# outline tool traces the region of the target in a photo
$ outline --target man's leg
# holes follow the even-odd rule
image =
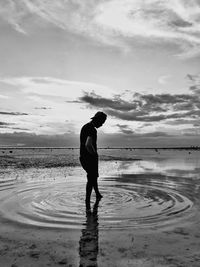
[[[86,190],[86,201],[85,199],[87,208],[91,207],[90,206],[90,199],[92,191],[93,186],[91,178],[93,178],[89,175],[87,175],[87,179]]]
[[[95,159],[93,166],[93,175],[94,173],[93,177],[93,181],[92,179],[93,184],[93,188],[94,188],[96,194],[96,198],[100,200],[103,196],[100,194],[98,187],[98,179],[99,175],[98,168],[98,159],[99,158]]]
[[[98,187],[98,182],[97,181],[98,177],[95,177],[93,181],[93,186],[96,194],[96,198],[100,199],[100,198],[104,197],[100,194]]]

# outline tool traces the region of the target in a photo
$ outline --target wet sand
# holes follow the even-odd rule
[[[131,154],[123,154],[123,160],[111,158],[107,150],[100,164],[100,176],[99,185],[104,197],[99,203],[95,203],[94,194],[92,198],[92,210],[87,212],[84,205],[85,189],[85,175],[78,163],[73,165],[60,166],[58,161],[56,167],[48,164],[51,157],[47,159],[48,165],[38,167],[34,165],[25,168],[14,165],[5,164],[6,161],[4,157],[4,167],[1,168],[0,178],[0,266],[99,266],[143,266],[154,267],[161,266],[176,267],[200,266],[200,177],[199,173],[200,167],[200,154],[186,151],[180,153],[156,152],[151,156],[146,154],[143,158],[135,153],[131,159]],[[12,160],[17,162],[17,156]],[[27,156],[21,160],[27,160]],[[30,156],[28,160],[34,157]]]

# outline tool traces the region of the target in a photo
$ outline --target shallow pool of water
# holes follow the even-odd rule
[[[99,180],[100,189],[104,197],[96,206],[96,215],[99,229],[126,229],[127,227],[138,228],[147,228],[171,226],[176,225],[193,217],[199,211],[200,201],[200,178],[199,171],[200,169],[199,158],[162,158],[157,157],[138,161],[129,160],[125,161],[102,161],[100,164],[100,172],[102,176]],[[38,169],[34,168],[28,169],[24,172],[12,173],[0,180],[0,217],[2,222],[13,223],[25,226],[49,228],[76,229],[82,229],[86,222],[85,193],[85,173],[78,167],[74,167],[71,174],[66,175],[67,168]],[[96,196],[92,195],[92,203],[94,204]]]

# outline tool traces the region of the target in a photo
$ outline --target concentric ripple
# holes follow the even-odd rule
[[[1,193],[0,202],[0,215],[5,220],[27,225],[50,228],[81,229],[86,220],[85,205],[85,181],[79,181],[73,178],[62,182],[31,182],[16,184],[12,181],[4,182],[0,182],[0,189]],[[129,182],[124,183],[105,179],[106,180],[100,182],[101,187],[101,191],[104,197],[99,203],[98,212],[99,227],[104,229],[117,228],[138,227],[136,228],[160,226],[173,224],[191,214],[192,201],[178,192],[169,188],[162,188],[152,185],[146,185]]]

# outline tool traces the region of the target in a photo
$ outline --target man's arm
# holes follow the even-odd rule
[[[97,151],[95,149],[93,145],[93,141],[91,136],[88,136],[86,141],[85,146],[88,152],[92,155],[97,156]]]

